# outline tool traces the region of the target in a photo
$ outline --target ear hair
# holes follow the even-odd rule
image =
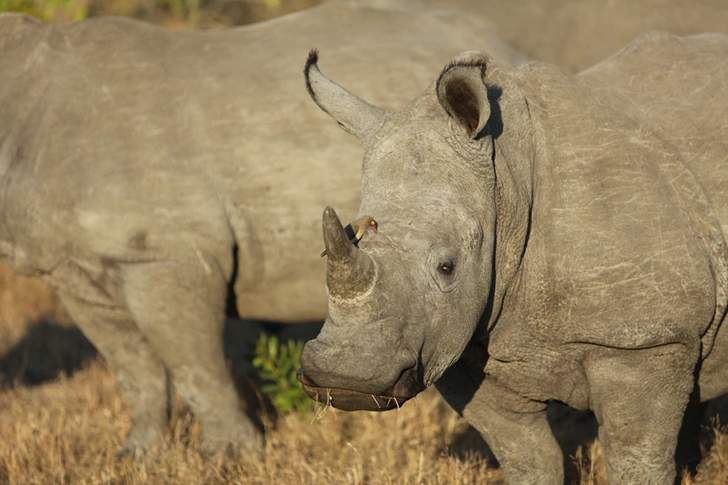
[[[470,53],[464,53],[449,63],[443,70],[438,78],[436,85],[436,92],[440,103],[447,113],[455,119],[465,130],[470,139],[476,139],[485,126],[490,116],[490,106],[487,87],[484,80],[487,69],[487,59],[483,56],[475,57]]]
[[[306,88],[311,98],[315,100],[316,98],[315,94],[312,88],[309,73],[311,66],[317,66],[318,58],[318,51],[316,48],[312,48],[309,52],[304,69],[304,72]]]

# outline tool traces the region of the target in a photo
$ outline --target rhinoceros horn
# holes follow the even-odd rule
[[[324,211],[322,224],[325,246],[328,258],[327,269],[327,285],[330,295],[340,298],[351,298],[366,292],[374,284],[376,277],[376,267],[370,256],[357,248],[350,242],[336,213],[332,207],[328,206]]]
[[[380,123],[382,118],[387,112],[366,102],[332,81],[322,74],[318,68],[318,52],[314,49],[309,54],[304,71],[307,90],[312,98],[320,108],[334,118],[344,130],[356,137],[365,145],[367,139],[371,137],[375,127]]]

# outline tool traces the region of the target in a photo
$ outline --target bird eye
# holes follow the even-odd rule
[[[440,263],[438,267],[438,270],[441,274],[450,276],[454,270],[454,263],[451,261],[447,261],[449,262]]]

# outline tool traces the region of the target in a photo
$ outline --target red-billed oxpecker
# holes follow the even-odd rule
[[[368,228],[378,231],[378,224],[372,217],[367,215],[368,216],[363,216],[356,220],[348,224],[344,228],[345,232],[350,242],[356,246]],[[328,253],[325,249],[320,256],[323,257]]]

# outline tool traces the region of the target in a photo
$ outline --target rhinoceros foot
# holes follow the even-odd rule
[[[300,370],[297,373],[297,379],[302,385],[304,391],[309,397],[318,402],[329,405],[341,410],[350,411],[362,410],[369,411],[384,411],[399,407],[411,397],[405,397],[390,395],[387,390],[383,395],[378,395],[340,388],[334,388],[320,387]]]
[[[119,459],[130,457],[135,460],[140,460],[147,452],[163,443],[164,429],[164,423],[160,421],[152,422],[150,420],[137,423],[132,421],[132,427],[126,440],[122,448],[116,451],[116,457]]]

